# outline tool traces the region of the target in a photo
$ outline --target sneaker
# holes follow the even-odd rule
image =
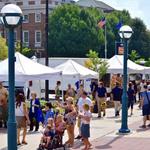
[[[99,114],[97,118],[101,118],[101,116]]]

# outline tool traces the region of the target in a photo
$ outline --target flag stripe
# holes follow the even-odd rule
[[[105,18],[104,18],[100,20],[98,24],[99,27],[102,28],[103,28],[103,27],[106,23],[106,22]]]

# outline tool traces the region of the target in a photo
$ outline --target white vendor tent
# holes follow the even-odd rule
[[[65,62],[64,63],[59,65],[60,66],[58,66],[54,68],[60,71],[62,71],[62,76],[77,76],[81,79],[92,78],[96,78],[97,80],[99,76],[97,72],[91,70],[79,64],[72,60],[69,60]]]
[[[70,59],[61,64],[55,67],[55,69],[60,70],[58,71],[62,71],[62,76],[61,83],[62,81],[61,88],[62,90],[66,90],[67,86],[70,83],[75,89],[75,83],[81,79],[82,80],[84,80],[84,86],[86,86],[87,80],[93,78],[98,79],[99,77],[98,73],[91,70],[81,65]],[[51,84],[50,83],[50,88],[54,88],[51,86],[55,85],[58,80],[58,79],[54,78],[56,79],[51,79],[49,80]]]
[[[20,81],[37,80],[48,79],[52,78],[59,77],[60,79],[61,73],[62,72],[55,69],[48,67],[33,61],[30,59],[26,57],[18,52],[16,52],[15,55],[16,59],[15,64],[15,81]],[[8,59],[3,60],[5,61],[0,62],[0,81],[8,81]]]
[[[108,68],[107,72],[109,73],[113,73],[118,74],[116,73],[123,74],[123,55],[116,55],[114,56],[107,61],[108,63]],[[128,67],[127,65],[128,73],[129,74],[139,73],[144,74],[149,74],[150,72],[150,67],[145,67],[137,64],[128,59],[127,62]]]

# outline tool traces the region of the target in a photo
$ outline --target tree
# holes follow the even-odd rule
[[[130,50],[135,49],[141,57],[143,57],[147,59],[150,57],[150,50],[149,52],[150,46],[150,32],[147,30],[145,25],[141,19],[137,18],[133,19],[132,20],[131,25],[134,32],[131,38],[131,40],[129,46],[129,53],[130,51]]]
[[[16,43],[15,50],[16,52],[20,52],[21,53],[25,56],[30,58],[31,57],[34,55],[34,51],[27,47],[23,47],[21,51],[20,46],[20,41],[17,41]]]
[[[0,60],[5,60],[3,59],[7,58],[8,54],[8,48],[6,44],[6,39],[5,39],[1,37],[0,38]]]
[[[136,50],[132,50],[130,55],[129,56],[130,59],[135,62],[140,56],[138,54]]]
[[[75,5],[69,5],[65,4],[67,5],[62,5],[58,7],[50,14],[49,19],[49,56],[53,56],[74,57],[85,57],[85,55],[89,49],[94,49],[97,51],[99,51],[100,44],[104,42],[104,37],[103,32],[102,30],[98,30],[97,25],[97,20],[95,16],[97,16],[94,14],[99,14],[99,16],[102,16],[102,12],[101,12],[97,10],[89,9],[85,8],[85,9]],[[90,11],[95,13],[91,14]]]
[[[108,63],[104,60],[102,60],[102,59],[98,57],[98,53],[96,51],[90,50],[89,51],[86,56],[89,58],[85,63],[86,66],[90,69],[99,73],[99,76],[101,80],[102,78],[107,72],[108,67]]]

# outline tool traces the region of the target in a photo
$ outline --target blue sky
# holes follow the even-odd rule
[[[133,18],[136,17],[141,18],[144,22],[149,30],[150,30],[150,0],[100,0],[102,1],[116,9],[120,10],[124,9],[128,10]]]

